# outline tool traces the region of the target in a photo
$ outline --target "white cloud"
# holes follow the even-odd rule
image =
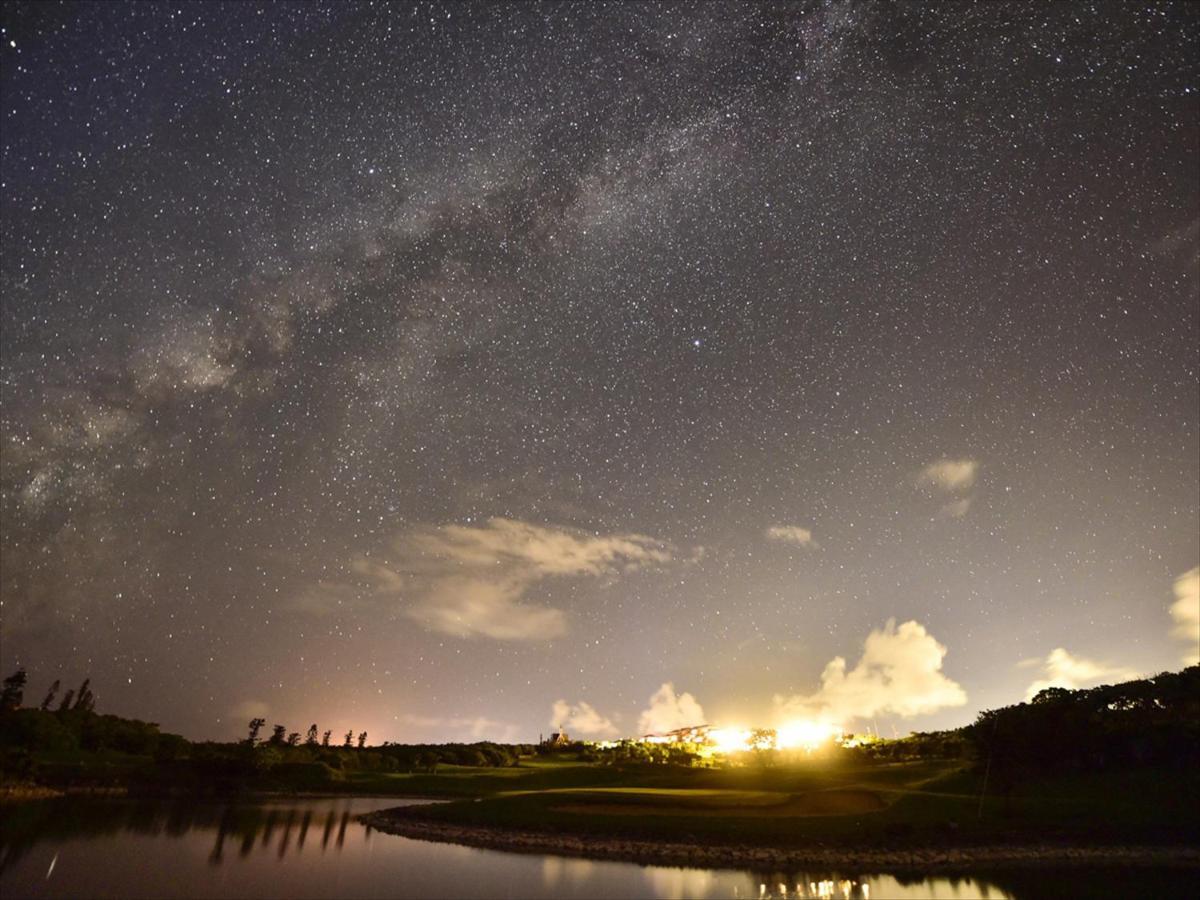
[[[802,546],[815,546],[811,530],[800,526],[779,525],[770,527],[766,531],[766,537],[771,540],[792,543]]]
[[[1139,673],[1131,669],[1112,665],[1074,656],[1064,648],[1060,647],[1051,651],[1042,664],[1043,668],[1043,677],[1033,682],[1027,692],[1026,699],[1031,699],[1038,693],[1046,688],[1055,687],[1074,689],[1093,686],[1103,683],[1118,683],[1137,678]]]
[[[1189,648],[1183,656],[1184,664],[1190,666],[1200,663],[1200,566],[1179,576],[1174,583],[1175,602],[1170,606],[1170,613],[1175,623],[1172,636],[1189,641]]]
[[[525,594],[537,584],[551,577],[613,577],[672,560],[671,546],[639,534],[592,535],[571,530],[547,528],[515,520],[494,518],[479,526],[452,525],[414,530],[397,543],[398,560],[360,559],[353,567],[356,573],[375,583],[376,591],[413,599],[405,614],[433,630],[458,637],[482,636],[500,640],[547,640],[562,636],[568,627],[563,610],[524,602]]]
[[[676,694],[674,685],[669,682],[663,684],[650,699],[650,706],[641,713],[638,728],[639,734],[648,734],[661,733],[691,726],[705,724],[705,717],[701,706],[690,693]]]
[[[965,459],[943,459],[930,463],[919,473],[918,483],[932,486],[938,489],[951,492],[969,489],[975,484],[980,464],[975,460]]]
[[[821,677],[821,686],[813,695],[775,696],[776,713],[780,719],[798,718],[819,719],[838,725],[848,724],[851,720],[886,713],[907,717],[934,712],[939,709],[964,705],[968,698],[958,684],[945,676],[941,670],[947,650],[916,621],[905,622],[897,628],[893,619],[883,629],[872,631],[866,639],[862,656],[854,668],[848,672],[845,658],[836,657],[826,665]]]
[[[407,538],[409,546],[422,555],[437,561],[455,563],[465,568],[518,569],[535,576],[584,574],[597,575],[635,569],[645,565],[670,561],[671,553],[666,545],[649,537],[633,534],[594,536],[570,530],[546,528],[515,520],[492,517],[484,526],[445,526],[414,533]]]
[[[610,739],[616,737],[619,733],[617,728],[610,719],[602,715],[589,704],[583,701],[574,706],[561,698],[553,703],[550,725],[565,732],[572,737],[596,739]]]

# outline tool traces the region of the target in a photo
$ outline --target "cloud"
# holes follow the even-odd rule
[[[239,719],[247,721],[257,718],[265,718],[269,716],[271,709],[269,705],[263,701],[251,699],[240,702],[233,707],[230,712],[235,719]]]
[[[972,487],[976,480],[980,463],[971,459],[942,459],[929,464],[918,475],[918,483],[949,492],[966,490]]]
[[[972,503],[972,497],[964,497],[944,504],[939,511],[939,516],[943,518],[962,518],[969,510]]]
[[[802,546],[816,546],[811,530],[798,526],[779,525],[770,527],[766,531],[766,538],[777,541],[792,543]]]
[[[1170,613],[1175,623],[1171,633],[1175,637],[1189,641],[1189,648],[1182,658],[1185,665],[1191,666],[1200,663],[1200,566],[1179,576],[1174,583],[1175,602],[1170,606]]]
[[[1060,647],[1051,651],[1043,663],[1043,677],[1033,682],[1027,690],[1026,699],[1031,699],[1038,693],[1046,688],[1055,687],[1074,689],[1093,686],[1103,683],[1117,683],[1137,678],[1139,673],[1131,669],[1105,664],[1070,654],[1065,648]]]
[[[642,712],[639,719],[638,730],[640,734],[648,734],[661,733],[685,727],[705,724],[705,717],[701,706],[690,693],[676,694],[673,683],[666,682],[650,698],[650,706]]]
[[[851,720],[886,713],[907,717],[930,713],[943,708],[961,706],[967,702],[967,695],[958,684],[945,676],[940,669],[947,650],[915,620],[898,626],[890,619],[883,629],[872,631],[866,639],[862,656],[854,668],[848,672],[844,658],[836,657],[826,665],[821,677],[821,686],[813,695],[775,696],[776,713],[781,719],[794,718],[820,719],[841,725]]]
[[[552,727],[558,728],[573,736],[596,739],[608,739],[616,737],[620,732],[610,719],[602,715],[585,701],[573,706],[565,700],[561,699],[554,702],[550,723]]]
[[[289,604],[294,610],[315,616],[324,616],[339,612],[347,612],[357,609],[362,605],[363,595],[355,586],[327,580],[321,580],[298,590],[288,598]]]
[[[624,534],[601,537],[565,529],[546,528],[511,519],[492,518],[483,526],[444,526],[413,533],[407,540],[410,547],[433,560],[457,564],[465,568],[519,569],[537,576],[582,574],[595,575],[634,570],[644,565],[667,562],[672,558],[669,548],[663,543],[642,535]]]
[[[672,560],[673,554],[670,545],[638,534],[592,535],[572,530],[548,528],[510,519],[492,518],[481,526],[453,525],[418,529],[402,537],[397,544],[398,561],[361,558],[353,567],[356,573],[374,582],[377,592],[411,596],[414,601],[405,614],[434,631],[464,638],[482,636],[500,640],[550,640],[566,633],[566,617],[563,610],[524,602],[526,592],[549,577],[615,577]]]
[[[494,581],[473,577],[445,576],[436,579],[406,615],[435,631],[461,638],[482,636],[500,640],[547,640],[559,637],[566,633],[566,618],[562,610],[522,603],[521,598],[532,582],[516,578]]]
[[[436,736],[468,736],[474,740],[490,740],[500,742],[512,742],[519,732],[515,725],[481,716],[471,717],[452,717],[430,716],[418,714],[402,714],[395,718],[401,725],[431,733]]]

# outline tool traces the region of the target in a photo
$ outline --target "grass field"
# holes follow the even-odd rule
[[[475,770],[446,767],[435,775],[385,776],[395,792],[403,784],[413,793],[479,798],[422,809],[418,816],[445,823],[590,834],[601,837],[786,846],[846,844],[969,843],[989,841],[1194,842],[1197,835],[1195,809],[1200,803],[1200,779],[1195,774],[1115,773],[1029,782],[1003,796],[987,795],[980,802],[981,778],[957,764],[936,762],[840,765],[819,762],[767,769],[619,769],[581,765],[562,759],[505,770]]]

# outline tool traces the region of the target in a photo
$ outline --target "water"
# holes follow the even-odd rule
[[[768,872],[664,867],[508,853],[411,840],[375,831],[356,822],[355,815],[377,809],[418,802],[387,798],[296,799],[237,805],[185,802],[168,803],[72,798],[0,807],[0,892],[6,900],[47,897],[262,898],[380,897],[401,898],[635,898],[849,898],[869,900],[900,898],[1022,898],[1036,896],[1195,896],[1196,872],[1089,870],[1010,872],[994,876],[913,879],[858,872]]]

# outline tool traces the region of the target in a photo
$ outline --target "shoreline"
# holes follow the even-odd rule
[[[419,840],[510,852],[553,855],[649,865],[734,869],[819,869],[929,873],[1017,867],[1106,865],[1200,868],[1200,848],[1181,846],[1067,846],[1046,844],[885,848],[790,848],[676,843],[596,836],[575,832],[549,833],[529,830],[432,822],[391,809],[360,815],[357,820],[379,831]]]

